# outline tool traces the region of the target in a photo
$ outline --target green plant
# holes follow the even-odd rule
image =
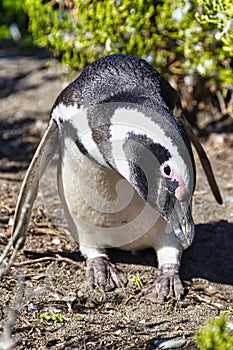
[[[208,0],[201,0],[199,3],[200,7],[199,11],[195,15],[197,19],[201,25],[205,25],[212,29],[212,38],[216,52],[214,52],[214,56],[216,59],[216,72],[221,75],[220,80],[224,81],[225,85],[230,84],[232,85],[232,69],[233,53],[232,49],[233,45],[233,6],[231,0],[216,0],[212,1]],[[222,68],[223,69],[219,70],[217,64],[221,63]]]
[[[198,346],[201,350],[233,350],[233,337],[230,333],[227,327],[227,322],[229,321],[229,317],[224,314],[221,314],[221,317],[211,320],[207,321],[207,325],[203,328],[195,335],[195,339]]]
[[[233,6],[231,0],[216,0],[212,1],[208,0],[201,0],[199,3],[203,10],[196,13],[196,18],[202,23],[208,23],[209,25],[213,25],[216,29],[216,33],[215,35],[216,39],[221,41],[223,45],[222,46],[223,51],[233,57],[232,49],[233,43]]]
[[[62,61],[69,64],[76,69],[82,68],[88,63],[99,57],[111,53],[109,52],[122,53],[132,52],[130,53],[146,58],[153,48],[155,39],[152,25],[154,14],[154,8],[153,1],[135,0],[116,1],[104,0],[106,1],[88,0],[83,1],[77,0],[73,1],[74,7],[70,9],[62,6],[58,7],[54,1],[32,0],[25,0],[25,7],[30,19],[29,25],[37,45],[44,46],[54,49],[61,54]]]
[[[12,39],[12,25],[17,25],[20,35],[18,42],[20,46],[28,46],[32,45],[32,40],[31,35],[27,32],[28,24],[28,18],[23,8],[24,0],[2,0],[0,3],[0,39]]]
[[[160,15],[157,22],[159,32],[166,38],[170,39],[171,44],[165,47],[171,47],[176,53],[176,59],[180,59],[181,64],[176,64],[171,68],[174,73],[194,74],[198,74],[212,81],[217,85],[227,86],[232,84],[232,75],[233,71],[232,66],[232,54],[225,50],[225,45],[219,34],[219,23],[225,23],[225,17],[218,22],[213,20],[211,13],[215,13],[215,18],[222,18],[222,8],[224,5],[225,13],[229,11],[229,16],[232,16],[232,5],[229,0],[222,1],[220,0],[211,1],[207,0],[198,1],[194,0],[189,1],[185,0],[179,0],[175,2],[172,0],[165,0],[162,4],[157,6],[157,10]],[[233,39],[233,21],[231,20],[228,25],[229,38]],[[203,15],[209,8],[208,15]]]
[[[63,320],[61,314],[56,314],[51,316],[51,315],[41,313],[37,313],[37,318],[38,318],[48,321],[53,321],[55,323],[59,323],[63,322]]]
[[[142,289],[143,285],[142,281],[141,280],[140,276],[136,275],[132,275],[132,277],[133,281],[137,284],[137,288],[140,289]]]
[[[173,73],[185,75],[198,74],[211,80],[218,86],[227,86],[232,84],[232,49],[233,34],[232,7],[231,0],[216,0],[212,2],[208,0],[165,0],[156,2],[152,0],[105,0],[101,1],[93,0],[63,0],[58,2],[54,0],[25,0],[24,9],[29,17],[29,27],[33,35],[36,45],[46,47],[60,55],[62,62],[67,64],[73,69],[82,69],[85,65],[102,56],[112,53],[128,53],[144,58],[159,69],[165,76]]]

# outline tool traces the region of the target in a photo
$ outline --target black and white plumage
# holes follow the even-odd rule
[[[14,229],[18,232],[14,240],[20,242],[25,235],[32,204],[36,195],[39,179],[52,156],[58,149],[59,155],[58,184],[60,196],[72,236],[80,245],[80,250],[87,260],[87,278],[90,284],[106,289],[125,284],[124,278],[109,260],[106,248],[117,247],[126,250],[134,250],[153,247],[157,254],[160,277],[148,291],[163,301],[170,293],[179,299],[184,291],[179,276],[179,270],[182,251],[191,244],[194,236],[194,225],[189,207],[190,202],[195,186],[195,166],[189,138],[182,123],[175,115],[181,115],[180,101],[177,93],[159,73],[143,60],[129,55],[111,55],[96,61],[87,67],[75,81],[62,91],[52,108],[50,124],[29,168],[23,184],[16,212]]]

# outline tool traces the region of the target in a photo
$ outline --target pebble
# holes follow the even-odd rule
[[[77,296],[78,298],[82,298],[85,294],[85,291],[84,290],[81,290],[77,291]]]
[[[186,345],[187,341],[186,339],[180,339],[182,338],[178,339],[162,340],[162,339],[154,343],[154,345],[158,347],[160,349],[179,349]]]
[[[14,223],[14,218],[12,217],[10,217],[8,222],[8,226],[12,227]]]
[[[56,245],[59,245],[61,242],[59,238],[57,237],[56,237],[52,239],[52,243]]]

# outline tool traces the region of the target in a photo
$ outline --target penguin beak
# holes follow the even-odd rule
[[[175,204],[173,208],[168,216],[168,219],[171,226],[178,241],[184,249],[188,248],[191,244],[193,240],[195,232],[195,228],[193,220],[189,206],[189,203],[185,201],[180,201],[176,199]]]
[[[188,198],[180,200],[176,197],[174,191],[161,191],[159,198],[159,205],[161,214],[163,215],[171,226],[176,238],[181,245],[184,249],[188,248],[191,244],[193,240],[195,232],[195,228],[194,224],[189,205],[189,201]]]

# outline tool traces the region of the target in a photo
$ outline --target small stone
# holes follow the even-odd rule
[[[154,345],[158,347],[160,349],[179,349],[186,345],[187,341],[187,340],[183,338],[184,339],[178,339],[162,340],[162,339],[154,343]]]
[[[77,296],[78,298],[82,298],[85,294],[83,290],[80,290],[77,292]]]
[[[61,242],[59,238],[58,237],[54,237],[56,238],[53,238],[52,243],[56,245],[59,245]]]
[[[8,222],[8,226],[12,227],[14,223],[14,218],[12,217],[10,217]]]
[[[145,324],[147,322],[145,321],[147,320],[143,319],[139,321],[139,324]]]

